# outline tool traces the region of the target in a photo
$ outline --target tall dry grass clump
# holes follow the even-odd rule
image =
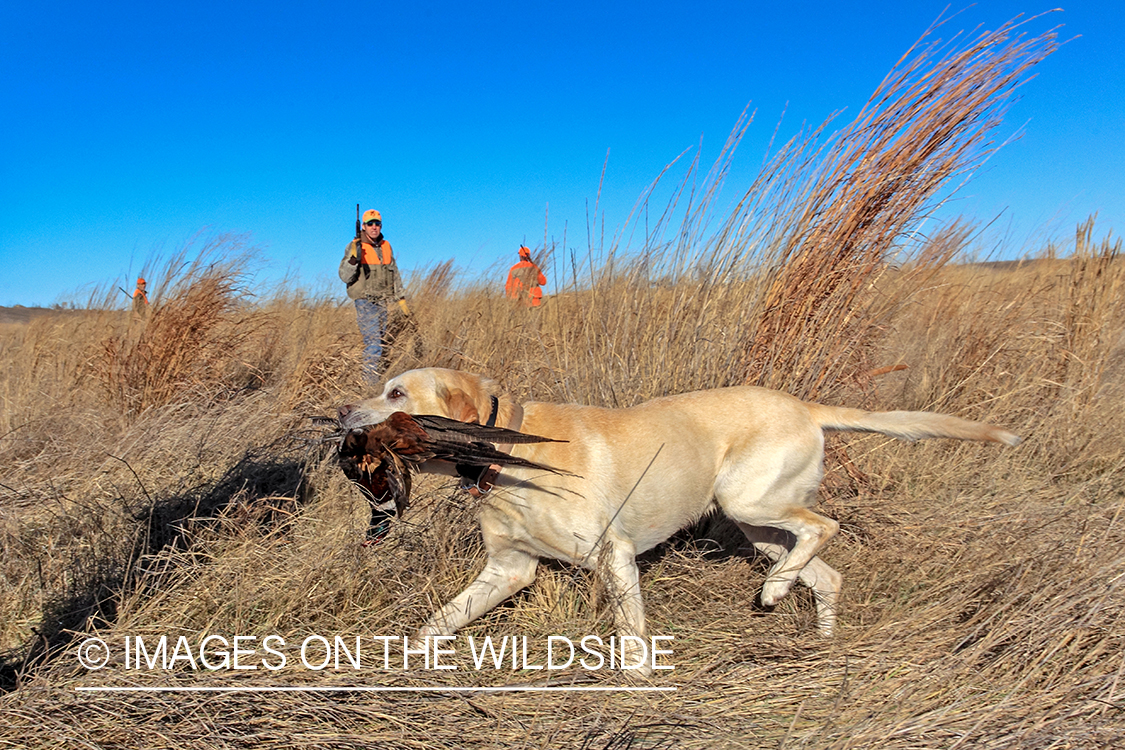
[[[438,477],[418,481],[413,506],[378,547],[363,547],[367,505],[306,431],[307,419],[371,391],[358,369],[361,346],[351,306],[290,291],[252,298],[237,277],[202,268],[189,285],[168,284],[151,312],[167,311],[165,334],[132,331],[118,309],[1,333],[0,534],[2,562],[0,742],[30,747],[301,747],[652,747],[1109,748],[1125,743],[1124,496],[1125,273],[1118,243],[1083,225],[1074,241],[1011,265],[966,263],[975,234],[960,222],[919,237],[918,227],[950,182],[983,158],[1006,95],[1055,44],[1052,34],[1024,41],[1010,25],[950,48],[916,48],[851,125],[789,143],[733,207],[719,206],[723,183],[748,119],[741,120],[712,170],[698,179],[698,155],[652,226],[643,200],[632,223],[603,243],[595,207],[587,252],[551,246],[549,301],[538,311],[512,307],[493,284],[458,283],[450,263],[417,275],[408,288],[416,319],[396,331],[387,374],[418,366],[451,366],[495,376],[515,396],[624,407],[669,392],[753,382],[872,409],[929,408],[1001,424],[1026,438],[1018,449],[934,441],[909,446],[880,437],[833,438],[851,463],[832,461],[820,510],[841,522],[841,532],[822,554],[846,578],[837,639],[818,640],[809,591],[797,589],[769,614],[754,607],[767,566],[710,520],[644,557],[641,580],[651,632],[674,637],[674,670],[655,679],[668,693],[459,694],[456,688],[573,680],[597,688],[631,685],[617,672],[479,670],[460,658],[457,670],[301,669],[297,649],[307,635],[402,636],[472,580],[484,560],[474,501]],[[591,574],[545,563],[534,585],[466,628],[464,635],[528,636],[533,663],[548,635],[611,634],[612,610]],[[119,657],[97,672],[77,668],[73,646],[92,634],[119,645],[125,636],[208,636],[284,636],[291,659],[283,670],[129,669]],[[438,692],[220,692],[273,686],[292,688],[428,688]],[[90,688],[198,688],[211,692],[94,694]]]
[[[859,361],[854,352],[865,350],[875,326],[855,314],[868,305],[869,286],[885,270],[887,261],[910,241],[948,188],[950,179],[971,173],[994,149],[987,139],[1001,121],[1012,91],[1025,79],[1031,69],[1058,48],[1053,34],[1028,39],[1014,21],[990,32],[982,32],[961,46],[934,41],[911,49],[883,81],[855,120],[809,154],[816,143],[813,139],[791,143],[765,172],[766,190],[783,193],[783,210],[773,212],[771,267],[759,300],[760,317],[748,331],[744,364],[748,381],[771,387],[784,387],[804,397],[814,398],[851,368],[853,377]]]
[[[125,414],[136,415],[149,408],[163,406],[197,389],[210,389],[230,379],[231,362],[238,362],[264,323],[258,316],[241,316],[232,322],[231,315],[239,311],[253,254],[225,236],[209,240],[190,261],[185,257],[186,248],[166,265],[163,285],[159,287],[146,314],[131,314],[127,329],[104,340],[103,356],[92,367],[111,404]]]

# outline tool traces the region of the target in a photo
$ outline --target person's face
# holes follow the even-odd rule
[[[364,231],[368,239],[373,240],[377,238],[381,233],[381,220],[376,219],[364,223]]]

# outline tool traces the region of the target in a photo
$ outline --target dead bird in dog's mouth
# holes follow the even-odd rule
[[[559,474],[560,470],[513,456],[496,448],[493,444],[508,445],[558,441],[503,428],[461,421],[434,415],[410,415],[404,412],[394,412],[382,422],[357,426],[348,423],[349,407],[340,408],[338,419],[314,417],[314,424],[336,428],[323,440],[338,443],[338,461],[346,477],[359,486],[371,506],[371,519],[364,544],[376,544],[387,535],[392,517],[402,515],[408,504],[411,491],[411,473],[428,461],[445,465],[462,480],[462,488],[478,497],[489,492],[502,466],[518,466]]]

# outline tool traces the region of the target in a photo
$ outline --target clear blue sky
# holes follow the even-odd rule
[[[310,287],[341,288],[334,271],[353,228],[355,203],[383,211],[386,232],[405,272],[451,257],[468,273],[508,267],[520,242],[541,246],[548,204],[550,237],[584,250],[587,203],[593,205],[607,149],[610,155],[602,199],[608,229],[624,221],[639,194],[678,153],[701,142],[703,163],[710,164],[746,104],[758,111],[740,150],[730,195],[745,188],[784,110],[783,135],[845,107],[845,119],[856,113],[893,63],[946,7],[946,0],[796,2],[338,3],[200,2],[185,3],[8,2],[0,12],[0,304],[47,305],[86,284],[130,283],[146,258],[175,249],[200,230],[248,233],[269,260],[266,276],[290,272]],[[1005,148],[964,192],[960,209],[984,223],[998,216],[1015,238],[1044,232],[1066,237],[1088,213],[1099,212],[1099,234],[1125,228],[1125,13],[1117,2],[1080,0],[1031,28],[1036,32],[1061,22],[1063,40],[1081,34],[1040,66],[1007,117],[1005,134],[1023,125],[1023,138]],[[954,19],[954,28],[995,27],[1017,14],[1047,11],[1049,3],[983,0]]]

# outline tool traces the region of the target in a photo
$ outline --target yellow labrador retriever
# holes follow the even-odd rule
[[[631,408],[617,409],[536,402],[516,404],[490,378],[446,369],[411,370],[388,381],[381,396],[339,410],[345,427],[376,423],[397,411],[492,424],[562,441],[514,446],[513,455],[567,472],[559,475],[524,468],[504,468],[482,509],[480,520],[488,560],[481,574],[459,595],[431,616],[417,636],[449,635],[533,582],[539,557],[555,558],[592,569],[606,560],[615,592],[618,634],[645,638],[646,627],[635,557],[717,507],[737,523],[755,547],[774,561],[759,598],[764,605],[774,606],[798,579],[814,590],[820,632],[832,635],[842,577],[815,555],[839,528],[837,523],[810,510],[821,478],[825,430],[876,432],[907,440],[940,437],[1019,444],[1018,436],[994,426],[929,412],[871,412],[804,402],[787,394],[758,387],[733,387],[658,398]],[[639,647],[627,647],[626,658],[642,658]]]

